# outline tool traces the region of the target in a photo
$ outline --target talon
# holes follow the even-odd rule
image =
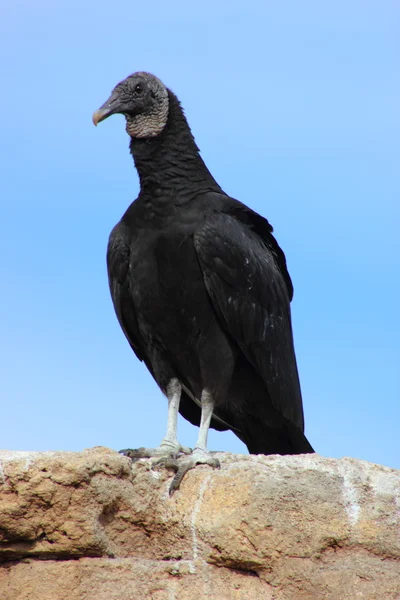
[[[169,490],[169,496],[172,497],[173,495],[180,487],[181,482],[185,474],[184,472],[182,475],[182,476],[175,475],[170,485]]]
[[[155,468],[162,467],[168,469],[172,469],[175,473],[169,488],[169,495],[172,496],[179,487],[186,473],[194,468],[199,464],[206,464],[214,468],[220,468],[220,461],[202,448],[198,448],[193,451],[189,448],[178,445],[177,449],[166,444],[162,444],[160,447],[151,449],[142,447],[137,449],[126,449],[118,451],[123,455],[129,458],[134,462],[144,458],[153,458],[151,468]]]
[[[163,467],[167,469],[172,469],[176,471],[178,470],[178,466],[176,458],[172,457],[165,456],[160,458],[154,462],[153,467],[159,467],[159,466]]]
[[[178,459],[167,459],[165,462],[165,468],[169,469],[173,469],[176,473],[178,471],[179,467],[177,460]]]
[[[152,455],[152,451],[153,450],[142,447],[141,448],[135,449],[124,449],[119,451],[119,453],[129,458],[134,462],[142,458],[150,458]]]
[[[214,468],[220,469],[221,465],[220,461],[218,459],[214,458],[210,460],[212,461],[206,464],[208,464]]]

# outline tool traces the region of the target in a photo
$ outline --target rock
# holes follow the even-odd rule
[[[187,474],[178,492],[171,499],[167,493],[172,474],[162,468],[154,469],[150,460],[142,460],[132,465],[130,460],[107,448],[94,448],[81,453],[53,452],[0,452],[0,600],[198,600],[206,598],[221,600],[400,600],[400,473],[388,468],[352,459],[328,459],[313,455],[291,456],[258,456],[218,454],[222,469],[214,470],[202,465]]]

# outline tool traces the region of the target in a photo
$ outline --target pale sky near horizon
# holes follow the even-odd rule
[[[78,450],[97,445],[119,448],[158,445],[166,429],[166,402],[145,368],[132,353],[118,325],[109,295],[104,256],[109,232],[139,191],[122,117],[113,117],[94,129],[90,118],[117,82],[138,69],[153,72],[178,94],[208,167],[225,190],[268,218],[286,255],[295,290],[292,307],[296,350],[303,393],[307,436],[319,454],[332,457],[349,456],[400,468],[399,432],[400,412],[399,326],[400,70],[400,6],[393,1],[277,2],[154,1],[150,3],[62,0],[58,2],[15,0],[1,8],[0,30],[2,135],[0,141],[1,194],[0,259],[2,333],[0,342],[1,448],[27,450]],[[244,453],[246,447],[232,434],[211,432],[209,448]],[[180,418],[179,437],[182,444],[194,446],[198,430]]]

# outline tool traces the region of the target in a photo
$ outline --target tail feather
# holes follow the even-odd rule
[[[290,455],[308,453],[314,453],[314,450],[302,431],[294,425],[287,421],[281,426],[273,427],[259,420],[256,420],[251,417],[242,422],[241,430],[242,438],[248,449],[249,453],[254,454],[273,454]]]
[[[246,445],[251,454],[292,454],[313,453],[314,450],[301,429],[292,422],[287,419],[274,407],[269,399],[268,389],[260,376],[247,361],[242,360],[237,365],[229,392],[225,418],[226,422],[236,427],[239,431],[232,430]]]

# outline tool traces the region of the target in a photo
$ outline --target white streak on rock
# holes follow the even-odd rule
[[[196,573],[196,562],[198,559],[199,554],[197,533],[196,526],[196,522],[197,516],[201,506],[204,496],[205,491],[211,477],[211,473],[205,477],[200,486],[199,491],[199,495],[197,501],[195,502],[191,517],[192,548],[193,557],[189,564],[191,573]]]
[[[344,506],[347,513],[350,525],[354,527],[357,523],[360,515],[361,508],[359,502],[359,496],[356,484],[357,479],[359,479],[359,474],[352,464],[349,462],[346,463],[338,462],[338,469],[339,473],[343,479],[343,486],[342,490]]]

